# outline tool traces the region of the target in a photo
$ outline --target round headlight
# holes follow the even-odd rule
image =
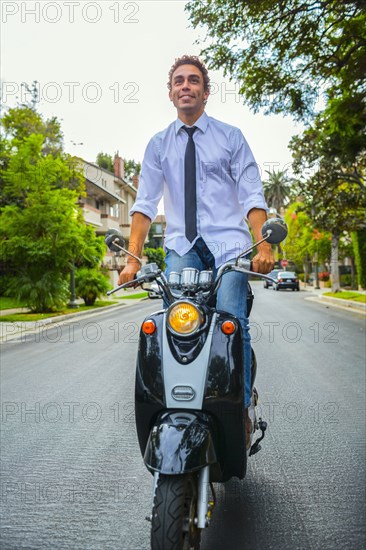
[[[189,335],[196,331],[201,325],[203,321],[203,314],[199,309],[189,302],[179,302],[170,308],[167,314],[167,319],[168,327],[175,333],[183,335]]]

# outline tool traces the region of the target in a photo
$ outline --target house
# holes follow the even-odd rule
[[[149,246],[156,248],[163,247],[164,238],[166,223],[165,216],[162,214],[158,214],[151,226],[148,237],[149,241]]]
[[[138,184],[138,176],[133,176],[131,183],[124,179],[124,161],[117,153],[114,158],[114,173],[100,167],[95,163],[81,160],[86,184],[86,196],[81,198],[79,202],[86,222],[94,227],[97,235],[104,235],[109,228],[120,229],[128,247],[130,228],[130,220],[129,211],[135,201]],[[103,264],[110,269],[113,285],[117,281],[118,273],[125,263],[124,256],[117,256],[113,253],[107,252]]]
[[[114,158],[114,169],[113,173],[93,163],[80,159],[85,177],[86,189],[86,196],[79,199],[79,204],[82,209],[86,223],[94,227],[97,235],[105,235],[108,229],[114,228],[120,230],[126,242],[127,249],[130,234],[131,222],[129,212],[135,201],[139,180],[137,174],[132,177],[130,182],[125,179],[124,172],[124,162],[117,152]],[[125,257],[123,253],[118,254],[107,252],[102,264],[110,270],[112,284],[117,285],[118,274],[125,264]],[[159,214],[151,225],[148,239],[150,246],[157,247],[163,246],[164,231],[166,223],[164,215]]]

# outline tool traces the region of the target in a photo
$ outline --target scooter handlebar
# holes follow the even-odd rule
[[[234,270],[243,273],[264,279],[269,281],[273,283],[275,280],[271,277],[267,275],[260,273],[252,271],[252,263],[250,259],[246,258],[238,258],[235,262],[231,261],[223,265],[219,268],[216,283],[213,288],[212,293],[214,293],[217,289],[222,276],[224,276],[226,272]]]
[[[107,295],[108,296],[124,288],[126,288],[134,286],[137,284],[141,284],[139,283],[142,282],[137,279],[135,279],[133,280],[118,286],[111,290],[106,293]]]
[[[238,265],[236,265],[231,262],[226,263],[219,269],[218,276],[216,282],[211,291],[211,293],[215,292],[218,286],[219,281],[226,271],[232,270],[258,277],[265,279],[273,283],[276,281],[267,275],[252,271],[252,264],[251,260],[243,258],[239,260]],[[118,286],[111,290],[107,292],[107,296],[125,288],[134,287],[139,285],[148,280],[156,280],[156,274],[151,274],[147,275],[133,279],[133,280]],[[164,279],[163,285],[168,282]]]
[[[272,282],[277,282],[273,278],[265,274],[259,273],[248,269],[242,268],[241,267],[237,268],[233,267],[232,269],[239,271],[246,274],[262,278]]]

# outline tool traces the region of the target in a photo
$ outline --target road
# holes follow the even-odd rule
[[[149,546],[149,523],[144,519],[151,509],[151,477],[143,466],[136,440],[133,411],[134,366],[139,325],[144,316],[161,304],[155,299],[92,317],[84,317],[25,335],[2,346],[2,432],[2,550],[147,550]],[[252,335],[259,366],[257,381],[262,416],[270,424],[261,452],[251,458],[247,478],[216,486],[218,499],[211,526],[203,535],[202,550],[234,550],[361,549],[365,543],[365,323],[360,315],[333,309],[308,300],[306,292],[264,290],[257,281],[253,285],[256,297],[251,319]]]

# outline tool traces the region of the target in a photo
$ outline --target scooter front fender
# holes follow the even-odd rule
[[[165,412],[159,415],[150,433],[145,451],[144,460],[148,470],[168,475],[177,475],[196,471],[205,466],[217,463],[217,459],[214,444],[214,428],[213,423],[209,416],[199,411],[192,412],[184,411]]]

